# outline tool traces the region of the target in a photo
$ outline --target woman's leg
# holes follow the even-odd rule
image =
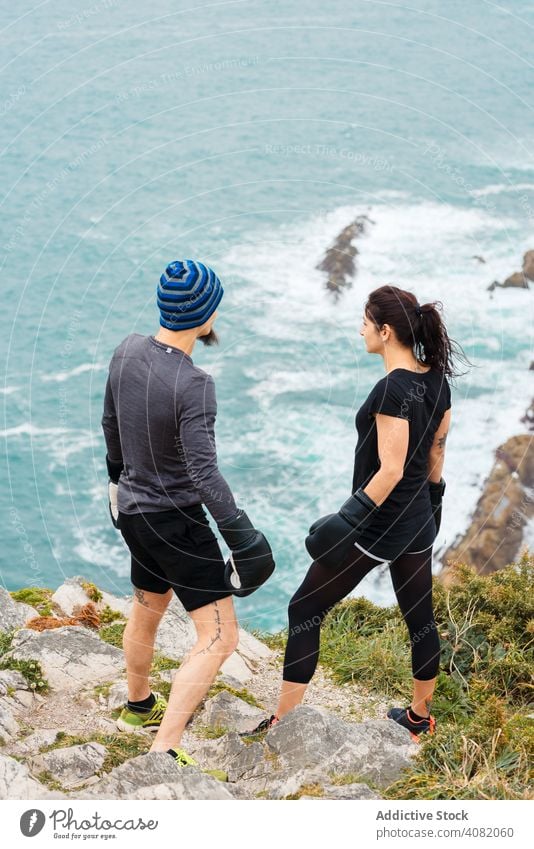
[[[318,560],[312,563],[303,581],[291,599],[288,607],[289,629],[284,661],[282,689],[276,714],[279,719],[302,701],[308,684],[315,671],[319,654],[321,624],[327,612],[357,586],[367,573],[384,561],[368,555],[354,547],[337,571],[320,566]]]
[[[433,612],[432,597],[432,546],[425,551],[417,553],[404,553],[390,563],[390,574],[398,602],[410,635],[412,671],[413,677],[413,696],[410,708],[419,716],[425,717],[430,714],[431,701],[439,669],[440,651],[440,643]]]

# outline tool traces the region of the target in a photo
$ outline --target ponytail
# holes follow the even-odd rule
[[[440,313],[443,308],[441,300],[420,304],[412,293],[391,285],[384,285],[371,292],[365,306],[365,312],[379,329],[386,323],[392,327],[400,344],[410,348],[419,361],[437,370],[443,375],[453,378],[465,373],[456,373],[454,359],[458,358],[468,364],[472,365],[465,355],[461,346],[449,337],[444,322]]]

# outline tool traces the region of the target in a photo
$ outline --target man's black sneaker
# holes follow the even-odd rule
[[[252,731],[240,732],[240,737],[251,737],[262,736],[266,734],[279,720],[277,716],[273,714],[267,719],[262,720]]]
[[[419,735],[422,733],[434,734],[436,727],[436,719],[431,715],[427,718],[414,720],[410,706],[404,708],[392,707],[387,713],[387,717],[395,721],[410,731],[413,740],[419,743],[420,739]]]

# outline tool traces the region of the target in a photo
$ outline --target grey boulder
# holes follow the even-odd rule
[[[23,627],[28,620],[40,615],[37,610],[29,605],[20,602],[16,602],[11,596],[9,592],[0,586],[0,632],[5,632]]]
[[[222,690],[205,702],[204,708],[199,717],[198,722],[212,728],[225,728],[230,731],[248,731],[255,727],[261,719],[265,718],[265,712],[234,695],[226,690]]]
[[[9,800],[60,799],[67,798],[63,793],[56,791],[51,791],[39,782],[31,777],[27,766],[8,756],[0,755],[0,799]]]
[[[53,688],[65,690],[77,690],[82,686],[90,684],[94,685],[115,678],[124,668],[124,652],[102,640],[90,629],[80,626],[64,626],[60,628],[38,632],[28,629],[21,629],[15,635],[8,656],[18,660],[35,660],[39,662],[45,677]]]
[[[29,759],[28,766],[32,774],[36,776],[43,771],[48,771],[56,778],[65,789],[78,787],[94,777],[103,765],[107,752],[104,746],[95,742],[91,742],[83,744],[55,749]]]
[[[299,705],[283,717],[267,734],[265,740],[271,751],[279,756],[283,765],[294,770],[319,766],[324,774],[357,774],[371,779],[380,785],[386,785],[400,777],[404,767],[409,766],[417,748],[408,731],[391,720],[371,720],[356,724],[347,722],[323,710]]]
[[[85,791],[76,793],[76,798],[161,799],[234,799],[224,783],[192,766],[181,767],[165,752],[150,752],[138,756],[116,767],[105,777]]]

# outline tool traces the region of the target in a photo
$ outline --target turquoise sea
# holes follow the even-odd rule
[[[1,291],[0,336],[4,366],[1,477],[1,584],[8,589],[34,584],[56,587],[67,576],[80,574],[115,593],[130,592],[128,551],[108,518],[104,440],[100,424],[107,368],[112,351],[129,332],[157,333],[156,283],[165,266],[173,259],[195,257],[214,265],[226,288],[218,319],[219,348],[195,348],[194,361],[215,376],[218,400],[217,442],[220,465],[239,501],[272,541],[278,569],[264,589],[237,603],[240,620],[252,627],[277,629],[285,624],[287,602],[310,564],[303,541],[311,520],[336,509],[350,492],[357,408],[383,373],[382,359],[367,355],[358,331],[366,293],[385,282],[413,290],[421,302],[440,299],[450,335],[460,343],[475,366],[453,385],[453,417],[444,472],[448,487],[434,569],[439,569],[439,553],[465,528],[500,440],[525,430],[519,419],[533,395],[533,290],[487,290],[488,284],[520,269],[523,252],[534,247],[533,5],[526,0],[385,2],[381,0],[184,2],[123,0],[19,0],[17,4],[0,3]],[[339,232],[360,213],[372,220],[358,244],[358,272],[352,288],[335,304],[316,265]],[[394,601],[388,571],[374,571],[356,590],[381,604]]]

